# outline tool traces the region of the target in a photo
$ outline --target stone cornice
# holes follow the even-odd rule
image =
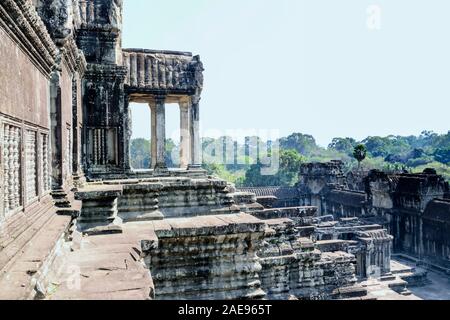
[[[105,41],[115,42],[120,37],[120,33],[117,31],[107,30],[95,29],[91,29],[81,28],[77,30],[77,37],[82,39],[83,38],[97,37],[102,40]]]
[[[55,66],[58,52],[58,49],[51,39],[42,21],[35,10],[34,6],[30,0],[1,0],[0,5],[0,27],[2,27],[14,42],[16,42],[21,48],[30,58],[33,63],[48,77]]]
[[[86,61],[84,55],[81,50],[79,50],[73,37],[70,37],[69,40],[66,40],[61,48],[62,55],[65,62],[71,73],[77,72],[82,76],[86,70]]]
[[[104,80],[106,79],[114,81],[117,80],[124,82],[127,73],[127,69],[126,67],[110,64],[112,65],[102,64],[87,64],[86,72],[85,72],[84,76],[86,80]]]

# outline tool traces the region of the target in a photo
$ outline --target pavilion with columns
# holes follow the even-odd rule
[[[135,49],[123,49],[123,63],[127,68],[127,74],[125,82],[125,89],[129,104],[133,102],[149,104],[151,112],[151,166],[155,173],[161,173],[167,171],[165,143],[166,139],[166,104],[175,103],[179,105],[180,115],[180,169],[199,169],[202,163],[201,154],[201,142],[199,128],[199,105],[203,82],[202,72],[203,66],[198,56],[193,57],[191,53],[182,52]]]

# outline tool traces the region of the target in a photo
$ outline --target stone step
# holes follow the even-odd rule
[[[0,246],[4,248],[8,246],[12,242],[23,232],[28,229],[33,222],[39,218],[39,216],[43,214],[46,210],[35,210],[26,214],[22,212],[17,214],[9,220],[6,221],[1,230],[0,235]],[[49,202],[48,207],[52,206]]]
[[[58,208],[56,211],[57,214],[63,216],[68,216],[73,217],[75,218],[79,216],[80,212],[80,210],[76,210],[70,207],[71,208]]]
[[[430,281],[428,278],[428,272],[424,271],[417,271],[413,273],[411,273],[399,274],[398,276],[403,280],[407,282],[409,287],[417,287],[424,286],[430,283]]]
[[[405,281],[400,279],[396,279],[398,280],[393,281],[389,283],[388,282],[388,287],[394,291],[398,293],[401,293],[405,291],[408,283]]]
[[[400,294],[404,296],[411,296],[412,294],[412,292],[410,290],[406,289],[404,290],[400,293]]]
[[[343,299],[341,300],[350,301],[377,301],[377,298],[375,297],[369,296],[365,296],[363,297],[359,297]]]
[[[388,281],[394,281],[398,278],[396,276],[391,274],[392,275],[387,275],[381,276],[380,280],[383,282]]]
[[[141,213],[120,212],[119,213],[118,215],[122,218],[123,222],[132,222],[153,221],[157,221],[164,220],[165,217],[164,217],[163,213],[159,211],[154,211],[156,212],[151,212],[143,214]]]
[[[35,214],[25,218],[22,222],[24,223],[24,227],[16,230],[11,234],[5,236],[10,238],[5,240],[1,245],[5,247],[0,251],[0,272],[3,273],[5,267],[14,261],[14,259],[18,253],[20,253],[23,248],[35,235],[55,214],[55,212],[53,208],[46,206],[42,207],[44,208],[39,208]]]
[[[37,225],[34,225],[33,234],[17,255],[13,262],[3,269],[0,278],[0,299],[16,300],[31,299],[35,298],[35,286],[41,276],[42,267],[52,259],[57,240],[61,238],[71,221],[70,217],[59,216],[50,211],[49,218],[46,214]]]
[[[335,299],[339,299],[341,300],[355,298],[359,298],[367,296],[368,292],[367,289],[360,286],[353,286],[349,287],[346,287],[337,289],[333,291],[332,296]]]
[[[62,199],[54,199],[54,205],[60,208],[71,208],[71,202],[65,198],[60,198]]]

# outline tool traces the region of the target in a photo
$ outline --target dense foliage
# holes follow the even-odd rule
[[[369,137],[359,142],[352,138],[335,137],[326,149],[317,144],[313,136],[299,133],[294,133],[275,142],[279,149],[271,149],[272,143],[262,142],[257,138],[247,139],[247,143],[238,143],[229,137],[224,137],[217,139],[203,138],[204,162],[204,167],[210,175],[215,175],[241,186],[292,186],[297,182],[300,164],[307,162],[324,162],[332,160],[344,160],[347,170],[358,168],[358,159],[361,160],[361,170],[378,169],[392,171],[406,170],[410,172],[421,172],[426,168],[434,168],[450,181],[450,131],[446,134],[441,135],[425,130],[420,136],[405,136]],[[131,157],[133,168],[150,168],[150,141],[143,139],[134,139],[131,145]],[[167,162],[170,167],[176,166],[177,162],[178,147],[172,140],[168,140],[166,145],[167,151]],[[269,151],[261,155],[254,151]],[[275,158],[280,160],[276,163],[272,162]]]
[[[151,168],[151,144],[150,140],[145,139],[141,138],[132,139],[130,147],[130,155],[131,167],[134,169],[147,169]],[[169,138],[166,142],[166,162],[169,167],[175,167],[179,159],[177,155],[178,146]]]

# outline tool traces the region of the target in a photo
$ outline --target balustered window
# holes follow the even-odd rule
[[[73,151],[73,145],[72,132],[71,128],[67,128],[66,131],[66,139],[65,158],[65,171],[68,177],[72,174],[73,162],[73,154],[72,149]]]
[[[89,129],[89,159],[92,165],[97,165],[101,166],[110,165],[117,165],[118,160],[117,151],[117,130],[113,128],[97,128],[93,129]]]
[[[38,180],[37,173],[37,132],[30,130],[25,130],[25,137],[26,141],[25,148],[26,156],[25,154],[26,166],[26,198],[27,204],[38,196],[38,191],[37,184]]]
[[[41,164],[42,168],[41,183],[43,193],[44,193],[48,192],[51,188],[50,176],[49,155],[49,139],[47,134],[41,134]]]
[[[2,161],[3,179],[3,208],[5,216],[7,217],[22,206],[21,187],[21,176],[22,172],[21,161],[21,149],[22,145],[21,128],[11,124],[5,123],[2,128],[3,132],[3,157]]]

